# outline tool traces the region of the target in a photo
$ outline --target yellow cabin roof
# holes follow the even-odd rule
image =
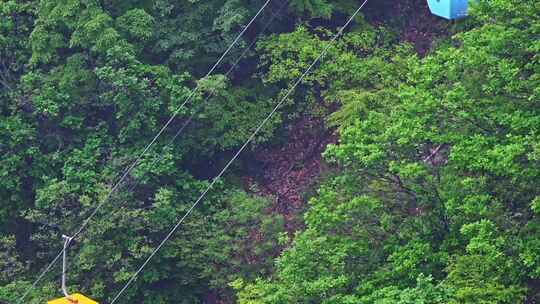
[[[73,294],[71,294],[70,297],[73,300],[69,300],[65,297],[48,301],[48,304],[99,304],[99,303],[93,300],[88,298],[81,294],[77,293]]]

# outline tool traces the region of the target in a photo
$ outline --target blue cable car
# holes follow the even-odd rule
[[[468,4],[468,0],[428,0],[428,4],[431,12],[433,14],[450,20],[462,18],[467,16]]]

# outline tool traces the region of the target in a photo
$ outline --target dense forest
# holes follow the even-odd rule
[[[282,97],[283,104],[116,303],[324,303],[331,304],[540,303],[540,2],[536,0],[480,0],[471,4],[468,18],[450,21],[431,15],[425,0],[371,0],[337,40],[330,41],[363,0],[271,0],[250,26],[246,27],[266,0],[0,0],[0,302],[39,304],[60,296],[61,259],[34,285],[35,280],[63,248],[62,234],[73,235],[100,203],[104,203],[68,250],[67,286],[70,292],[80,292],[108,304]],[[176,117],[110,197],[111,188],[175,112]],[[326,47],[328,52],[289,96],[285,93]],[[206,75],[232,43],[232,47],[211,75]]]

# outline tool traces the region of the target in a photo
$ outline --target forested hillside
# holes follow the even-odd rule
[[[247,304],[324,303],[331,304],[540,303],[540,2],[536,0],[480,0],[471,7],[467,18],[451,22],[431,15],[424,0],[371,0],[333,44],[330,40],[363,0],[271,0],[258,16],[264,0],[101,0],[0,0],[0,302],[39,304],[60,296],[61,259],[33,286],[41,273],[63,248],[62,234],[73,235],[83,225],[87,225],[68,249],[68,291],[81,292],[102,303],[109,303],[281,99],[286,97],[282,105],[116,303],[232,303]],[[175,118],[117,188],[117,182],[174,113]],[[288,97],[286,92],[327,46],[329,51]],[[232,44],[230,51],[209,77],[205,76]],[[257,16],[238,41],[234,39]]]

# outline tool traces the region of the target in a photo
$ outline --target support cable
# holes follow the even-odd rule
[[[199,112],[205,104],[207,104],[214,95],[217,89],[213,88],[204,100],[204,101],[197,105],[195,110],[190,116],[182,125],[178,130],[170,141],[164,146],[164,149],[173,144],[176,139],[182,134],[185,129],[191,122]],[[239,63],[255,44],[257,41],[255,38],[250,44],[250,45],[246,47],[242,53],[225,74],[226,77],[231,74]],[[262,29],[259,34],[261,34],[265,32],[274,20],[286,5],[288,2],[284,2],[272,15],[272,16]],[[158,163],[165,157],[165,153],[160,153],[160,156],[151,163],[149,167],[154,167]],[[137,185],[133,185],[128,191],[129,192],[133,191],[136,186]]]
[[[183,103],[174,111],[172,115],[158,132],[137,157],[125,170],[118,181],[114,185],[108,193],[104,200],[93,210],[76,232],[72,234],[72,239],[76,239],[85,229],[96,214],[110,199],[131,172],[139,163],[149,150],[174,120],[185,105],[192,100],[192,99],[199,90],[200,88],[199,82],[196,87],[190,93]],[[226,50],[212,67],[203,78],[210,76],[221,63],[226,56],[232,49],[257,18],[272,0],[267,0],[252,18],[249,22],[236,37]],[[67,248],[63,248],[41,273],[33,283],[19,299],[17,304],[21,304],[28,295],[50,270],[63,255]]]
[[[73,238],[65,235],[61,235],[64,240],[64,244],[63,248],[64,248],[63,252],[62,273],[61,286],[64,296],[69,299],[71,297],[70,296],[67,290],[66,283],[67,262],[67,249]]]
[[[172,236],[178,228],[200,202],[213,187],[218,180],[228,169],[264,126],[305,77],[327,52],[333,43],[343,32],[346,28],[358,14],[368,1],[369,0],[365,0],[355,12],[351,16],[344,25],[331,39],[323,50],[302,75],[297,80],[273,109],[259,125],[226,165],[214,179],[183,216],[162,240],[159,245],[155,248],[149,256],[131,277],[123,287],[115,296],[111,302],[113,304],[117,301],[126,290],[136,279],[150,261]]]

